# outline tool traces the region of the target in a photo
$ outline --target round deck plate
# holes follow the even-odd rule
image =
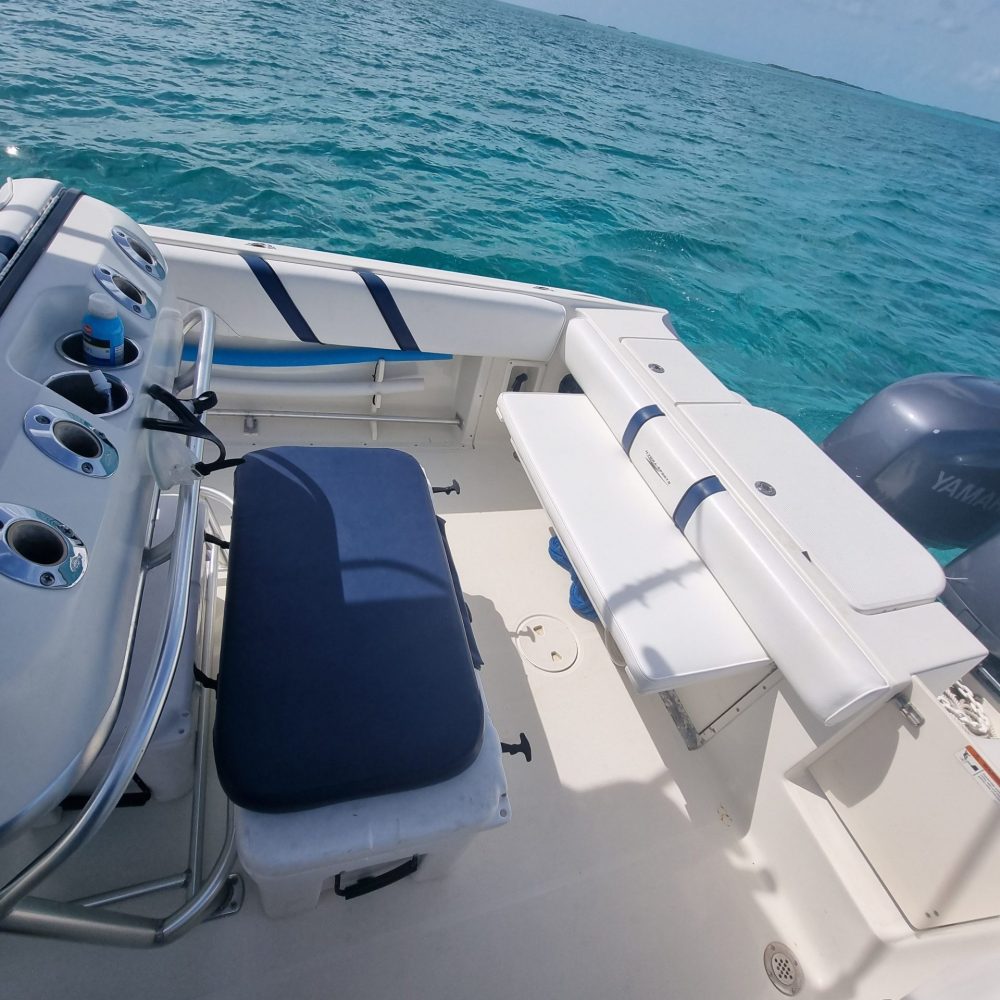
[[[516,639],[518,649],[522,657],[536,667],[547,672],[561,672],[572,666],[577,660],[579,653],[579,647],[575,636],[567,624],[559,619],[549,615],[539,614],[524,619],[517,628]]]

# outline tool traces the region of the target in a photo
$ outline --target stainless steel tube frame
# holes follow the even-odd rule
[[[168,612],[156,665],[147,685],[134,724],[127,730],[113,763],[74,822],[43,852],[0,890],[0,929],[112,943],[146,945],[159,943],[177,935],[203,915],[223,884],[236,854],[231,821],[225,847],[207,882],[179,911],[162,921],[104,912],[100,913],[75,904],[36,899],[22,901],[29,892],[97,833],[114,809],[134,774],[154,732],[175,674],[187,621],[193,559],[196,545],[202,541],[196,536],[200,481],[180,486],[172,549]],[[193,382],[195,396],[207,390],[210,386],[215,327],[214,315],[203,307],[194,311],[201,326]],[[197,460],[205,447],[202,439],[187,439]]]
[[[275,418],[357,421],[366,422],[442,425],[462,427],[462,422],[459,417],[447,418],[420,416],[404,416],[364,413],[285,411],[246,408],[238,409],[220,409],[213,410],[213,416],[260,417]],[[377,388],[377,383],[372,383],[372,388]]]

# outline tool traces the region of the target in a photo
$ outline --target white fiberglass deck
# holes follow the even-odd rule
[[[813,747],[779,685],[698,752],[686,750],[658,696],[637,696],[609,659],[597,628],[568,611],[568,576],[547,558],[549,523],[506,444],[483,448],[413,448],[433,483],[462,482],[461,496],[438,498],[486,664],[481,674],[500,739],[514,743],[525,732],[534,758],[504,757],[514,818],[507,827],[479,838],[444,880],[420,883],[411,879],[350,903],[326,893],[315,911],[282,921],[265,920],[251,885],[239,915],[206,924],[164,950],[133,952],[4,935],[0,937],[1,996],[15,998],[331,998],[605,998],[612,997],[755,1000],[780,996],[764,975],[762,955],[768,942],[782,940],[799,956],[807,981],[801,997],[851,998],[901,997],[932,972],[1000,944],[996,920],[938,932],[915,949],[916,939],[809,776],[783,773]],[[187,802],[118,811],[99,838],[50,884],[67,898],[183,868]],[[565,621],[579,643],[579,659],[566,671],[549,673],[521,660],[514,643],[520,622],[539,613]],[[25,854],[52,838],[51,828],[24,840]]]

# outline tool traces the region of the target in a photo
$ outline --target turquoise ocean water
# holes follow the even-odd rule
[[[53,176],[120,205],[140,221],[571,287],[668,307],[683,338],[733,387],[821,436],[862,399],[893,380],[924,371],[957,370],[1000,376],[1000,125],[928,109],[766,67],[729,60],[623,32],[483,0],[123,0],[114,3],[4,0],[0,4],[0,172]]]

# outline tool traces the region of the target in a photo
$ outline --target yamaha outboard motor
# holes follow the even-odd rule
[[[946,567],[948,585],[941,600],[990,651],[993,667],[1000,667],[1000,532],[986,541],[962,554]]]
[[[899,523],[924,544],[936,548],[962,548],[967,550],[944,569],[950,582],[941,599],[989,649],[995,662],[1000,653],[1000,380],[953,374],[927,374],[903,380],[877,393],[837,427],[823,443],[823,450],[854,479]]]

